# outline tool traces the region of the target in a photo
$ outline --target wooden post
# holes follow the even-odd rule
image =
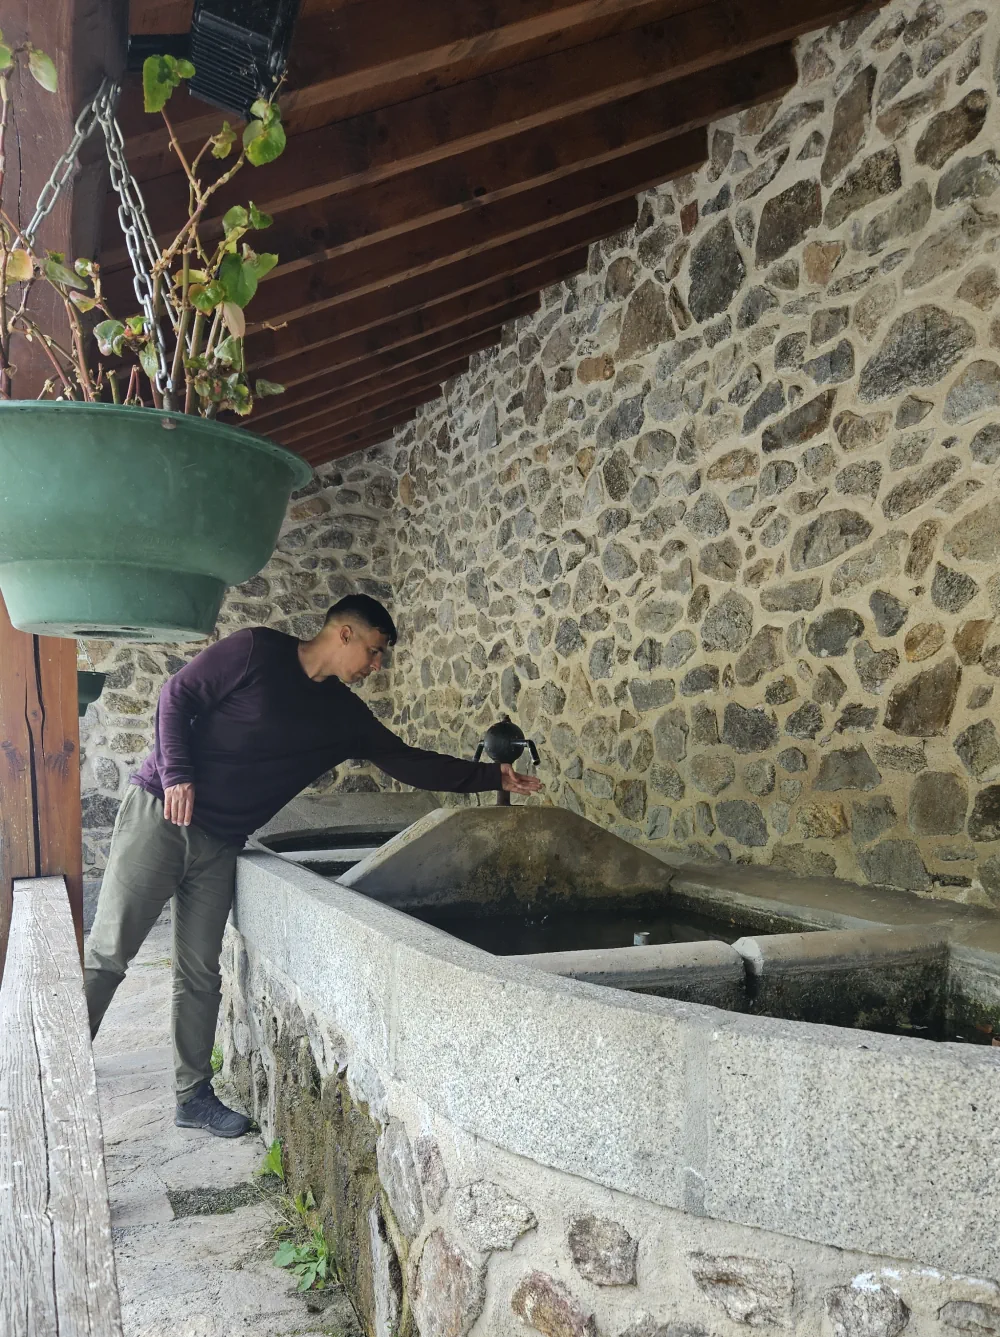
[[[0,972],[1,976],[9,927],[14,879],[54,875],[65,877],[78,944],[82,952],[82,835],[75,640],[31,636],[12,628],[0,596]]]
[[[0,597],[0,973],[5,955],[14,878],[64,874],[78,942],[82,948],[82,844],[76,680],[76,642],[35,637],[13,630]],[[6,207],[24,226],[54,165],[71,140],[75,118],[106,76],[118,77],[124,65],[127,27],[127,0],[17,0],[8,0],[3,9],[3,40],[12,45],[28,40],[44,50],[56,61],[58,92],[44,93],[28,76],[18,76],[13,89],[12,119],[7,144]],[[80,155],[80,165],[35,239],[40,248],[65,252],[69,257],[96,256],[102,210],[108,179],[103,140],[93,135]],[[12,344],[15,398],[35,398],[50,372],[39,346],[17,337]],[[42,327],[61,334],[65,320],[60,302],[40,283],[33,289],[32,308]]]

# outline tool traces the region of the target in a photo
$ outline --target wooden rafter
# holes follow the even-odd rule
[[[504,323],[529,310],[540,291],[585,267],[585,247],[632,224],[637,193],[699,168],[707,154],[707,125],[736,110],[783,95],[797,77],[791,42],[801,34],[878,6],[879,0],[472,0],[460,6],[437,0],[407,9],[390,0],[303,0],[281,105],[290,140],[285,155],[261,174],[254,201],[276,217],[262,242],[281,257],[253,299],[247,365],[287,387],[281,399],[259,401],[247,425],[292,445],[312,461],[332,459],[413,416],[413,395],[429,393]],[[130,161],[143,183],[155,227],[166,236],[181,220],[183,190],[161,130],[140,116],[135,87],[126,90],[121,113]],[[172,119],[181,144],[195,143],[216,128],[219,116],[187,95],[178,98]],[[121,246],[103,255],[111,303],[133,304]],[[154,0],[132,0],[137,24],[156,25]],[[243,194],[221,192],[209,227]]]

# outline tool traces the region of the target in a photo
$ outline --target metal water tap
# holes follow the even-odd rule
[[[539,766],[539,755],[534,741],[526,738],[521,729],[512,721],[508,715],[504,715],[500,721],[490,727],[477,747],[474,760],[479,763],[484,750],[493,761],[503,764],[513,764],[526,748],[534,765]],[[510,805],[510,794],[502,789],[498,794],[497,805]]]

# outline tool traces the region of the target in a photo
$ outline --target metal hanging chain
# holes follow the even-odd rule
[[[106,78],[94,99],[83,108],[76,120],[70,145],[57,161],[48,180],[42,189],[32,218],[22,234],[29,246],[33,246],[38,227],[53,208],[61,191],[73,173],[80,148],[93,131],[97,123],[97,100],[111,84]]]
[[[114,112],[121,86],[106,78],[89,104],[82,110],[75,123],[73,137],[66,151],[61,155],[41,193],[33,216],[23,235],[30,246],[41,223],[52,210],[61,191],[73,173],[80,147],[99,124],[104,136],[112,185],[119,197],[118,217],[132,265],[134,290],[155,343],[157,358],[156,386],[161,395],[172,396],[174,392],[170,360],[163,328],[155,313],[152,271],[160,256],[139,185],[126,162],[123,137]],[[163,303],[174,330],[178,328],[178,318],[167,292]]]

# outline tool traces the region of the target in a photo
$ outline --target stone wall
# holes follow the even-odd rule
[[[1000,11],[981,0],[907,0],[799,43],[800,84],[784,99],[712,127],[710,163],[700,173],[640,197],[635,227],[592,248],[588,272],[545,293],[541,313],[518,323],[391,442],[322,475],[296,503],[272,566],[228,601],[222,632],[246,620],[307,629],[308,615],[352,581],[392,598],[403,638],[376,690],[379,711],[411,742],[467,753],[502,710],[539,742],[548,798],[652,846],[895,885],[934,895],[1000,905],[1000,741],[990,711],[1000,664],[1000,506],[991,491],[1000,457],[1000,160]],[[145,749],[151,699],[173,652],[127,649],[85,739],[88,820],[111,818],[127,764]],[[107,830],[92,836],[87,858],[98,867]]]

